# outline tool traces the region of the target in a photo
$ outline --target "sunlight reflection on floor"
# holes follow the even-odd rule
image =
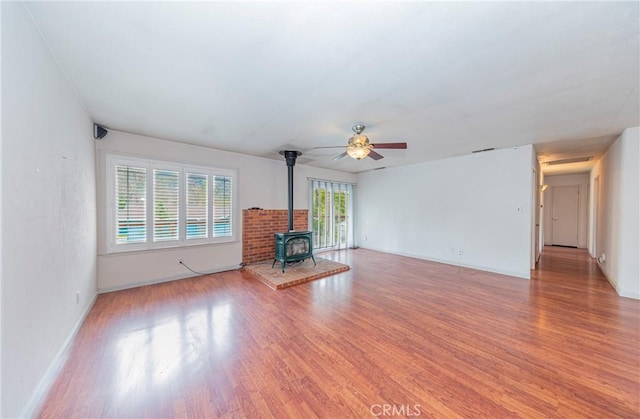
[[[165,319],[160,323],[148,328],[137,329],[123,335],[113,346],[117,354],[117,373],[114,378],[117,383],[117,399],[121,402],[133,397],[135,393],[158,390],[158,388],[169,385],[176,374],[181,373],[181,369],[189,368],[195,364],[202,363],[213,354],[226,354],[233,346],[230,335],[230,321],[232,317],[232,303],[226,303],[221,305],[200,307],[182,315]]]

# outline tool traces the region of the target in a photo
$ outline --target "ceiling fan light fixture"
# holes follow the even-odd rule
[[[333,160],[339,160],[347,156],[357,160],[360,160],[366,157],[369,157],[377,161],[385,157],[378,153],[374,148],[389,149],[407,149],[407,144],[404,142],[392,142],[371,144],[367,136],[362,134],[366,126],[360,124],[352,127],[354,134],[349,138],[347,148],[344,152],[335,157]],[[314,147],[314,149],[323,148],[342,148],[345,146],[326,146],[322,147]]]
[[[368,137],[364,135],[360,134],[355,134],[357,135],[354,135],[350,138],[348,143],[350,147],[368,147],[370,143]]]
[[[367,157],[370,151],[369,148],[355,146],[357,147],[349,147],[347,150],[347,154],[351,157],[357,160]]]

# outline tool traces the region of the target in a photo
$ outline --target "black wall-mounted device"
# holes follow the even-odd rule
[[[95,139],[99,140],[103,138],[107,135],[108,131],[103,127],[99,125],[94,123],[93,128],[93,135]]]

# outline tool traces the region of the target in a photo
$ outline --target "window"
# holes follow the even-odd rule
[[[187,204],[186,209],[187,212],[186,217],[186,239],[205,239],[209,237],[208,230],[208,182],[209,178],[207,174],[192,173],[186,172],[186,190],[187,196],[186,200]]]
[[[330,248],[339,249],[354,246],[353,199],[355,186],[351,184],[334,182],[314,179],[310,179],[309,183],[311,194],[310,210],[309,215],[313,233],[314,249]]]
[[[170,241],[179,239],[179,172],[159,169],[153,169],[153,201],[154,213],[153,224],[154,228],[153,233],[153,241]]]
[[[213,237],[225,237],[231,235],[231,196],[231,178],[227,176],[214,176],[214,214]]]
[[[109,155],[107,159],[107,189],[109,206],[107,211],[108,251],[115,252],[231,241],[235,239],[234,212],[234,195],[235,171],[203,167],[185,166],[168,162],[147,160]]]
[[[146,169],[143,167],[133,167],[118,165],[115,168],[115,192],[117,196],[116,221],[116,244],[131,243],[137,243],[146,241]]]

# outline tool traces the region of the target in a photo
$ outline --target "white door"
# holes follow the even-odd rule
[[[552,245],[578,247],[578,227],[579,205],[579,185],[574,186],[559,186],[553,187],[552,194]]]

